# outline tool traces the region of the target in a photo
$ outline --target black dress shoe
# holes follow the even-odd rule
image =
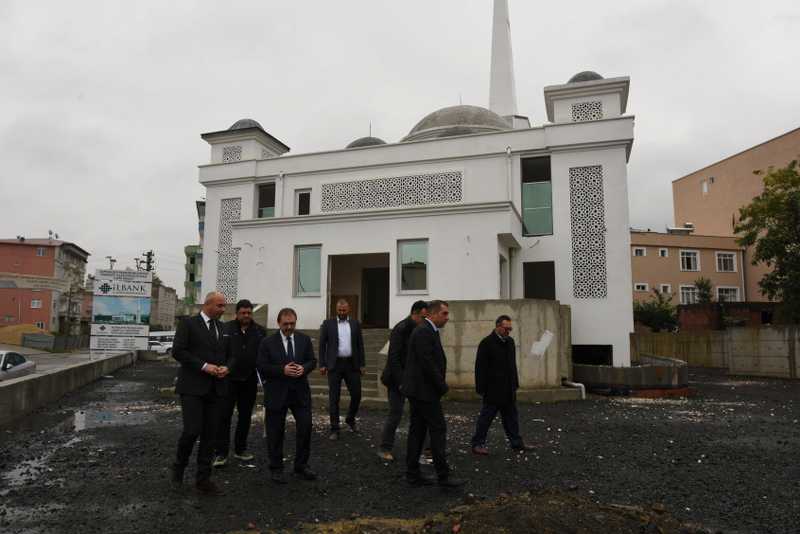
[[[171,472],[170,479],[172,485],[177,488],[181,487],[183,483],[184,469],[186,469],[182,466],[176,465],[171,465]]]
[[[283,470],[275,470],[271,472],[270,480],[274,483],[279,484],[288,484],[284,474]]]
[[[523,443],[519,444],[511,447],[512,449],[520,452],[524,452],[529,451],[535,449],[535,446]]]
[[[348,426],[353,433],[358,433],[359,431],[355,420],[351,421],[346,421],[347,426]]]
[[[215,484],[211,481],[206,479],[197,481],[196,486],[197,491],[202,495],[213,496],[221,496],[225,493]]]
[[[457,488],[463,486],[466,482],[466,480],[456,479],[448,477],[444,478],[438,480],[437,484],[443,488]]]
[[[303,480],[310,481],[318,479],[316,473],[309,468],[305,467],[301,469],[296,469],[294,472],[295,476]]]
[[[430,486],[434,484],[434,480],[428,477],[426,477],[420,474],[418,475],[412,475],[406,474],[406,481],[410,486],[415,487]]]

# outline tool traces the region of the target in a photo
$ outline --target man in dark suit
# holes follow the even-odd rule
[[[412,306],[410,315],[395,325],[390,334],[387,362],[381,376],[381,382],[388,388],[389,412],[382,432],[380,450],[377,455],[384,461],[394,461],[393,448],[397,426],[402,418],[405,401],[405,397],[400,390],[407,357],[408,341],[413,331],[424,319],[427,315],[427,302],[421,300],[415,302]]]
[[[516,391],[519,386],[516,358],[515,340],[509,336],[513,328],[511,318],[505,314],[497,317],[495,330],[481,341],[477,350],[475,369],[476,392],[483,397],[483,405],[477,421],[475,433],[472,439],[472,452],[477,455],[488,455],[489,451],[485,444],[490,426],[499,410],[503,426],[511,448],[522,451],[533,449],[525,444],[519,432],[518,410],[516,404]]]
[[[439,336],[439,329],[445,326],[449,319],[449,306],[445,301],[435,300],[428,305],[429,316],[415,328],[410,337],[407,360],[403,378],[402,393],[408,397],[410,405],[410,423],[407,444],[407,467],[406,476],[408,483],[415,487],[433,483],[421,475],[419,461],[426,434],[429,433],[434,465],[438,479],[438,484],[443,487],[455,487],[463,485],[464,481],[452,478],[446,458],[446,424],[440,398],[448,392],[446,381],[446,357]]]
[[[288,410],[292,412],[296,425],[296,451],[294,461],[294,473],[300,478],[306,480],[316,480],[316,474],[308,467],[312,426],[311,415],[311,395],[307,376],[316,366],[317,362],[315,358],[311,338],[295,330],[297,318],[296,312],[290,308],[283,308],[278,314],[279,331],[261,341],[258,354],[257,368],[264,382],[264,399],[267,416],[267,442],[271,480],[276,483],[285,484],[286,480],[283,473],[283,448],[285,429],[285,420]]]
[[[177,456],[172,468],[172,481],[175,486],[182,485],[184,471],[188,463],[195,441],[200,438],[197,459],[196,487],[201,494],[218,495],[222,493],[210,479],[214,442],[219,415],[220,399],[227,394],[227,367],[222,343],[223,325],[219,320],[225,309],[225,297],[221,293],[213,292],[207,295],[199,315],[184,319],[178,326],[174,339],[172,355],[180,364],[175,391],[180,395],[183,424],[183,431],[178,441]]]
[[[221,415],[218,429],[213,467],[222,467],[227,464],[230,445],[230,431],[233,412],[236,406],[238,415],[234,441],[234,458],[243,461],[250,461],[254,459],[253,455],[247,451],[247,440],[251,422],[251,417],[257,394],[257,377],[255,368],[260,342],[266,335],[266,329],[253,321],[253,305],[247,298],[236,303],[236,318],[224,325],[223,344],[230,372],[228,376],[229,384],[228,396],[221,403]]]
[[[359,322],[349,317],[349,303],[341,298],[337,303],[337,318],[324,320],[320,328],[320,373],[328,376],[329,394],[330,439],[335,440],[339,438],[340,423],[339,406],[342,380],[344,380],[350,397],[350,403],[345,421],[352,431],[357,432],[356,417],[361,399],[361,377],[365,370],[365,358],[363,338]]]

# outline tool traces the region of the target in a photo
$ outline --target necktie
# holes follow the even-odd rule
[[[293,346],[292,337],[288,337],[287,340],[287,354],[289,358],[291,361],[295,361],[294,348]]]
[[[218,335],[216,326],[213,319],[210,319],[208,325],[212,337],[215,343],[218,342]]]

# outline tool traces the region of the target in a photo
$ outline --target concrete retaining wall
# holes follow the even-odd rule
[[[643,389],[661,389],[684,388],[688,385],[688,366],[681,360],[669,358],[646,356],[642,355],[639,365],[628,367],[617,367],[601,365],[583,365],[575,364],[573,368],[575,381],[593,388],[629,388],[634,390]]]
[[[135,361],[135,352],[125,352],[107,356],[99,356],[95,360],[84,362],[65,368],[56,369],[11,380],[0,382],[0,427],[48,403],[56,400],[64,395],[96,380],[101,377],[131,364]]]
[[[652,333],[636,334],[633,339],[639,353],[676,358],[686,361],[690,366],[724,368],[728,370],[730,374],[790,378],[800,378],[800,368],[797,355],[797,350],[800,334],[797,327],[789,326],[778,327],[738,328],[730,328],[720,331],[668,333]]]
[[[451,389],[450,398],[468,399],[477,397],[474,388],[474,369],[477,346],[484,337],[494,330],[496,317],[503,314],[509,315],[513,321],[512,337],[516,343],[520,390],[519,399],[544,400],[559,400],[563,398],[576,398],[577,390],[565,389],[561,387],[562,378],[572,378],[571,352],[570,309],[557,301],[521,299],[517,300],[450,301],[450,321],[442,331],[441,339],[448,359],[447,381]],[[541,338],[546,329],[554,334],[553,340],[542,357],[534,357],[529,354],[533,343]]]

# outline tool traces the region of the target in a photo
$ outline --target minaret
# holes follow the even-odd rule
[[[508,0],[494,0],[491,60],[489,109],[509,120],[515,128],[524,127],[529,127],[527,118],[518,121],[516,95],[510,27]]]

